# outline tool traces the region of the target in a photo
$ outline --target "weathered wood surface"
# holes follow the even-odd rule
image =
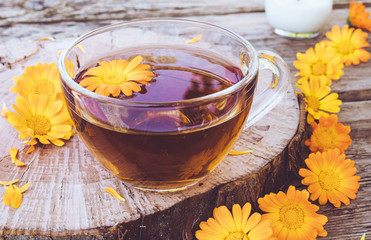
[[[59,40],[80,35],[97,27],[120,21],[135,18],[160,17],[184,17],[214,23],[228,28],[240,34],[253,43],[258,49],[270,49],[279,53],[290,65],[293,76],[296,72],[292,65],[297,52],[303,52],[320,40],[324,38],[324,33],[336,24],[341,26],[346,22],[349,1],[335,1],[334,10],[329,21],[321,35],[315,39],[309,40],[297,41],[281,38],[273,34],[271,28],[268,24],[263,12],[263,1],[208,1],[204,4],[197,1],[158,1],[154,3],[150,1],[140,4],[136,1],[128,1],[121,5],[112,1],[105,1],[101,4],[97,2],[76,1],[76,5],[70,1],[57,1],[57,5],[36,7],[39,1],[11,1],[0,4],[0,24],[1,36],[0,43],[7,51],[6,58],[0,58],[0,71],[7,72],[9,68],[16,59],[8,56],[26,46],[32,55],[31,47],[37,39],[48,36],[53,36]],[[329,221],[324,228],[330,233],[326,239],[359,239],[364,232],[371,236],[371,201],[370,172],[369,163],[371,159],[371,108],[371,88],[370,73],[371,62],[356,66],[346,67],[344,76],[338,81],[334,81],[332,89],[338,93],[343,101],[339,115],[340,121],[352,128],[351,135],[353,143],[346,152],[347,156],[356,161],[357,173],[361,178],[359,192],[356,199],[352,201],[350,205],[336,209],[329,205],[321,206],[320,211],[328,216]],[[247,197],[234,199],[232,194],[227,196],[221,194],[230,190],[221,189],[221,193],[210,192],[217,195],[212,203],[193,200],[186,202],[190,206],[204,208],[208,214],[200,215],[200,219],[193,219],[193,225],[185,224],[184,231],[183,235],[179,235],[174,239],[192,239],[192,232],[187,230],[194,229],[201,220],[206,220],[211,214],[211,209],[220,204],[242,203]],[[184,216],[185,222],[196,213],[183,214],[181,208],[178,213],[167,210],[161,213],[163,219],[171,222],[176,214]],[[132,223],[148,226],[156,222],[156,216],[152,215]],[[111,235],[109,230],[105,237],[121,236],[119,229],[124,233],[124,228],[118,228]],[[102,229],[89,232],[95,236],[86,236],[99,238],[106,230]],[[147,232],[144,226],[141,231],[137,231],[138,237],[145,239]],[[247,187],[236,184],[234,188],[229,184],[228,188],[237,191]],[[0,93],[2,97],[6,95],[7,89],[0,87]],[[2,133],[8,134],[12,128],[2,128]],[[164,230],[161,234],[165,234],[171,231],[164,226]],[[363,1],[370,11],[370,1]],[[299,185],[299,178],[289,183]],[[80,176],[76,173],[73,180],[77,180]],[[132,229],[133,225],[127,225],[125,229]],[[110,201],[108,196],[100,201]],[[279,184],[271,183],[274,187],[279,188]],[[22,62],[15,64],[21,68]],[[82,9],[88,9],[84,15]],[[53,176],[42,176],[42,179]],[[10,98],[5,98],[6,102],[10,101]],[[180,221],[179,226],[185,223]],[[370,35],[367,40],[371,42]],[[1,81],[5,81],[1,75]],[[1,158],[0,163],[5,160]]]

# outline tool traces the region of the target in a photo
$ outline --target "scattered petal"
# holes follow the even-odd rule
[[[0,181],[0,185],[5,185],[3,186],[11,185],[19,181],[19,179],[14,179],[16,180],[6,181]]]
[[[201,39],[202,35],[203,34],[199,34],[199,35],[188,41],[185,43],[191,44],[197,42]]]
[[[105,190],[113,196],[121,201],[124,201],[125,203],[125,199],[119,194],[118,194],[116,190],[111,187],[107,187]]]
[[[256,150],[252,150],[238,151],[232,150],[227,154],[232,155],[240,155],[254,152]]]
[[[5,103],[6,102],[3,102],[2,111],[1,110],[1,115],[6,118],[8,117],[8,113],[10,112],[8,108]]]
[[[20,186],[20,191],[23,193],[24,192],[29,188],[30,184],[30,182],[27,182],[26,184],[21,187]]]
[[[37,42],[40,42],[50,40],[56,40],[52,37],[45,37],[37,40],[39,41]]]

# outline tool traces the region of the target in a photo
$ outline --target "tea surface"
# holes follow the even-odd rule
[[[144,59],[143,63],[147,64],[151,66],[151,71],[156,75],[148,86],[143,85],[141,91],[128,97],[121,93],[120,99],[128,99],[138,102],[162,102],[177,101],[205,96],[222,90],[238,82],[243,76],[240,68],[232,65],[209,51],[206,55],[195,49],[170,48],[160,47],[157,48],[146,48],[138,50],[133,50],[117,56],[101,59],[107,61],[115,59],[132,59],[134,56],[141,55]],[[75,81],[79,83],[82,79],[80,74]]]
[[[104,124],[91,121],[82,115],[70,99],[70,111],[77,130],[85,143],[103,165],[126,183],[138,187],[146,189],[178,189],[195,183],[212,171],[228,153],[237,139],[242,129],[250,108],[256,82],[256,78],[239,92],[225,97],[204,105],[192,105],[188,107],[180,108],[176,106],[165,111],[134,109],[126,108],[115,117],[113,111],[107,111],[93,101],[90,109],[101,119],[108,119]],[[151,69],[156,75],[150,84],[142,87],[141,91],[130,97],[120,96],[123,101],[127,99],[138,102],[156,102],[175,101],[205,96],[222,90],[234,84],[242,78],[242,74],[238,67],[232,65],[219,56],[206,52],[192,51],[192,49],[144,49],[124,53],[113,58],[129,58],[133,56],[140,55],[144,57],[146,63],[151,65]],[[114,117],[113,124],[106,124]]]

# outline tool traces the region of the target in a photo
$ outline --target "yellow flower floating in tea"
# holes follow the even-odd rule
[[[338,56],[342,59],[342,62],[347,66],[352,65],[357,65],[361,62],[367,62],[370,58],[371,54],[363,48],[371,46],[367,41],[368,34],[360,29],[349,28],[347,24],[340,29],[339,26],[334,26],[331,31],[326,33],[328,39],[322,42],[326,44],[326,46],[334,50]]]
[[[30,95],[44,95],[50,97],[57,96],[58,99],[62,99],[62,91],[60,81],[60,77],[58,69],[55,63],[48,64],[48,63],[43,64],[38,63],[34,66],[29,66],[25,67],[25,72],[20,76],[14,76],[13,81],[17,84],[11,87],[11,92],[16,93],[26,98]]]
[[[198,240],[222,240],[229,239],[233,240],[242,239],[247,239],[262,240],[271,239],[272,234],[272,230],[270,226],[271,222],[270,220],[262,220],[261,214],[257,213],[253,213],[250,217],[251,209],[251,203],[246,203],[241,210],[240,205],[234,204],[232,208],[232,213],[228,210],[226,206],[222,206],[215,208],[213,212],[214,218],[210,218],[205,222],[201,222],[200,225],[201,230],[196,231],[195,235]]]
[[[297,61],[294,61],[294,66],[300,71],[295,76],[300,76],[304,79],[308,79],[312,76],[319,77],[325,77],[327,80],[327,85],[330,86],[332,80],[338,80],[343,74],[343,68],[344,66],[341,59],[332,48],[326,47],[324,43],[317,43],[314,48],[311,48],[306,51],[306,53],[297,53]]]
[[[338,118],[336,114],[332,114],[327,117],[323,117],[323,116],[319,118],[319,123],[311,122],[312,132],[311,138],[305,141],[305,145],[309,146],[312,152],[318,152],[316,151],[323,152],[332,149],[337,148],[342,153],[351,145],[352,141],[349,135],[351,130],[349,126],[345,126],[341,123],[338,123]]]
[[[26,142],[30,145],[38,144],[36,140],[43,144],[48,144],[52,143],[58,146],[65,145],[63,140],[67,140],[75,133],[72,129],[72,123],[69,115],[62,101],[63,100],[55,100],[42,95],[30,95],[27,99],[21,95],[16,98],[16,105],[13,104],[13,109],[17,112],[8,112],[8,121],[19,132],[19,138],[26,140],[32,138]]]
[[[371,25],[370,12],[366,11],[366,7],[360,2],[361,3],[356,3],[352,0],[350,4],[349,11],[348,21],[351,26],[364,29],[370,31],[371,31]]]
[[[277,194],[273,193],[268,194],[263,197],[258,199],[259,207],[262,210],[267,213],[262,215],[262,219],[272,221],[271,226],[273,231],[273,235],[279,239],[293,240],[304,239],[315,239],[319,236],[327,236],[327,232],[323,227],[328,220],[326,216],[315,213],[319,210],[319,207],[308,202],[309,195],[308,191],[304,190],[302,191],[296,190],[294,186],[290,186],[286,194],[281,191]]]
[[[310,198],[314,201],[318,199],[320,204],[324,206],[328,201],[336,207],[340,207],[342,201],[346,206],[350,203],[349,199],[355,199],[358,191],[360,177],[354,175],[358,170],[354,167],[355,162],[349,159],[345,159],[345,154],[340,153],[339,149],[332,149],[322,153],[319,152],[310,154],[305,162],[309,170],[304,168],[299,170],[299,174],[303,177],[302,184],[309,185],[308,190],[311,194]]]
[[[322,116],[327,116],[331,113],[336,113],[340,111],[339,105],[343,102],[338,99],[338,93],[330,93],[331,91],[330,87],[327,86],[327,81],[325,77],[318,77],[312,76],[309,80],[305,79],[302,79],[301,84],[296,84],[297,87],[302,91],[305,96],[306,106],[306,110],[308,113],[307,117],[307,121],[310,125],[314,120],[314,119],[318,119]]]
[[[140,84],[148,85],[154,75],[154,73],[149,70],[150,66],[146,64],[140,64],[143,60],[142,56],[137,56],[130,61],[123,59],[118,59],[107,62],[108,61],[103,61],[99,62],[98,66],[88,69],[83,78],[79,84],[89,90],[101,95],[117,97],[122,93],[127,96],[131,96],[133,92],[139,92],[141,88]]]

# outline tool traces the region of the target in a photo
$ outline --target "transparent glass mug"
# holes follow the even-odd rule
[[[289,85],[290,72],[286,64],[277,54],[266,51],[257,52],[250,43],[236,33],[214,25],[195,21],[171,19],[153,19],[120,23],[100,28],[82,36],[75,41],[61,54],[58,64],[61,76],[61,83],[72,120],[79,135],[88,148],[103,166],[127,184],[142,189],[158,191],[178,190],[195,184],[216,168],[231,149],[243,130],[255,122],[279,102],[286,93]],[[169,50],[168,55],[172,53],[171,49],[187,49],[191,47],[199,54],[210,53],[214,56],[218,56],[240,70],[241,76],[238,82],[220,91],[199,97],[176,101],[152,102],[136,102],[135,98],[121,99],[99,95],[84,88],[75,82],[68,74],[67,59],[74,64],[73,79],[80,72],[107,57],[117,56],[129,49],[156,48],[160,46]],[[266,68],[273,72],[270,86],[256,97],[253,97],[259,70]],[[210,72],[206,65],[200,66],[190,61],[187,66],[193,69],[205,69]],[[188,42],[201,33],[201,39]],[[176,68],[170,60],[168,68]],[[82,52],[78,45],[86,51]]]

